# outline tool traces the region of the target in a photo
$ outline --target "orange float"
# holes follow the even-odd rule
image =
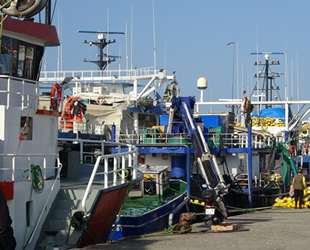
[[[62,90],[61,86],[57,83],[53,84],[51,91],[51,95],[50,104],[52,110],[57,110],[58,108],[58,104],[59,104],[61,100]],[[55,99],[56,93],[57,91],[57,101],[55,101],[56,97]]]

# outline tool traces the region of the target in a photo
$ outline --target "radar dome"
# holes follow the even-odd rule
[[[202,77],[200,77],[199,79],[198,77],[197,83],[197,87],[198,89],[202,89],[202,90],[207,88],[208,87],[208,83],[206,78]]]

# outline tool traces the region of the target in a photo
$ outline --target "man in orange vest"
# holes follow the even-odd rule
[[[298,174],[294,176],[292,184],[293,184],[295,200],[295,210],[297,207],[298,200],[299,202],[299,208],[302,208],[303,196],[303,190],[306,189],[306,185],[305,178],[302,174],[302,170],[300,168],[298,171]]]

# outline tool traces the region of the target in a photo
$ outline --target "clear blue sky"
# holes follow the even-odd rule
[[[235,39],[236,43],[234,82],[235,88],[239,85],[239,98],[243,88],[248,91],[255,82],[253,76],[257,70],[254,66],[255,56],[250,56],[249,52],[261,51],[287,51],[288,59],[288,76],[289,84],[294,81],[294,87],[289,86],[290,99],[293,92],[293,98],[297,100],[297,79],[299,79],[299,99],[310,99],[308,88],[310,83],[308,75],[310,63],[310,0],[262,0],[258,1],[250,0],[154,0],[155,10],[156,45],[157,68],[163,68],[166,63],[167,72],[176,71],[177,79],[181,89],[182,96],[194,95],[199,99],[200,93],[196,87],[196,80],[203,75],[210,82],[205,94],[205,100],[216,100],[220,98],[231,98],[233,62],[233,45],[225,45]],[[83,59],[96,60],[97,48],[83,44],[84,39],[95,40],[97,35],[79,34],[77,30],[107,30],[109,12],[109,25],[110,31],[125,31],[126,21],[128,29],[128,48],[130,52],[131,24],[133,27],[133,67],[146,67],[153,66],[153,0],[94,0],[90,1],[74,0],[57,1],[56,13],[54,17],[53,24],[61,27],[60,34],[62,45],[62,52],[63,70],[87,70],[96,69],[95,65],[88,63],[83,63]],[[120,49],[123,57],[122,66],[125,67],[125,36],[118,35],[110,38],[115,38],[118,42],[109,46],[109,53],[118,55]],[[47,70],[56,70],[57,60],[57,48],[47,50]],[[275,56],[270,59],[281,61],[282,65],[273,67],[273,71],[284,73],[285,56]],[[284,77],[275,80],[277,84],[281,89],[282,100],[284,96]],[[113,63],[109,68],[118,68],[118,63]],[[133,9],[133,25],[131,21],[131,9]],[[258,59],[263,61],[263,56]]]

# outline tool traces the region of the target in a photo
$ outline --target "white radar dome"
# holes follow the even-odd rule
[[[198,77],[197,84],[197,88],[200,89],[206,89],[208,87],[208,83],[206,78],[202,77],[200,77],[199,79]]]

